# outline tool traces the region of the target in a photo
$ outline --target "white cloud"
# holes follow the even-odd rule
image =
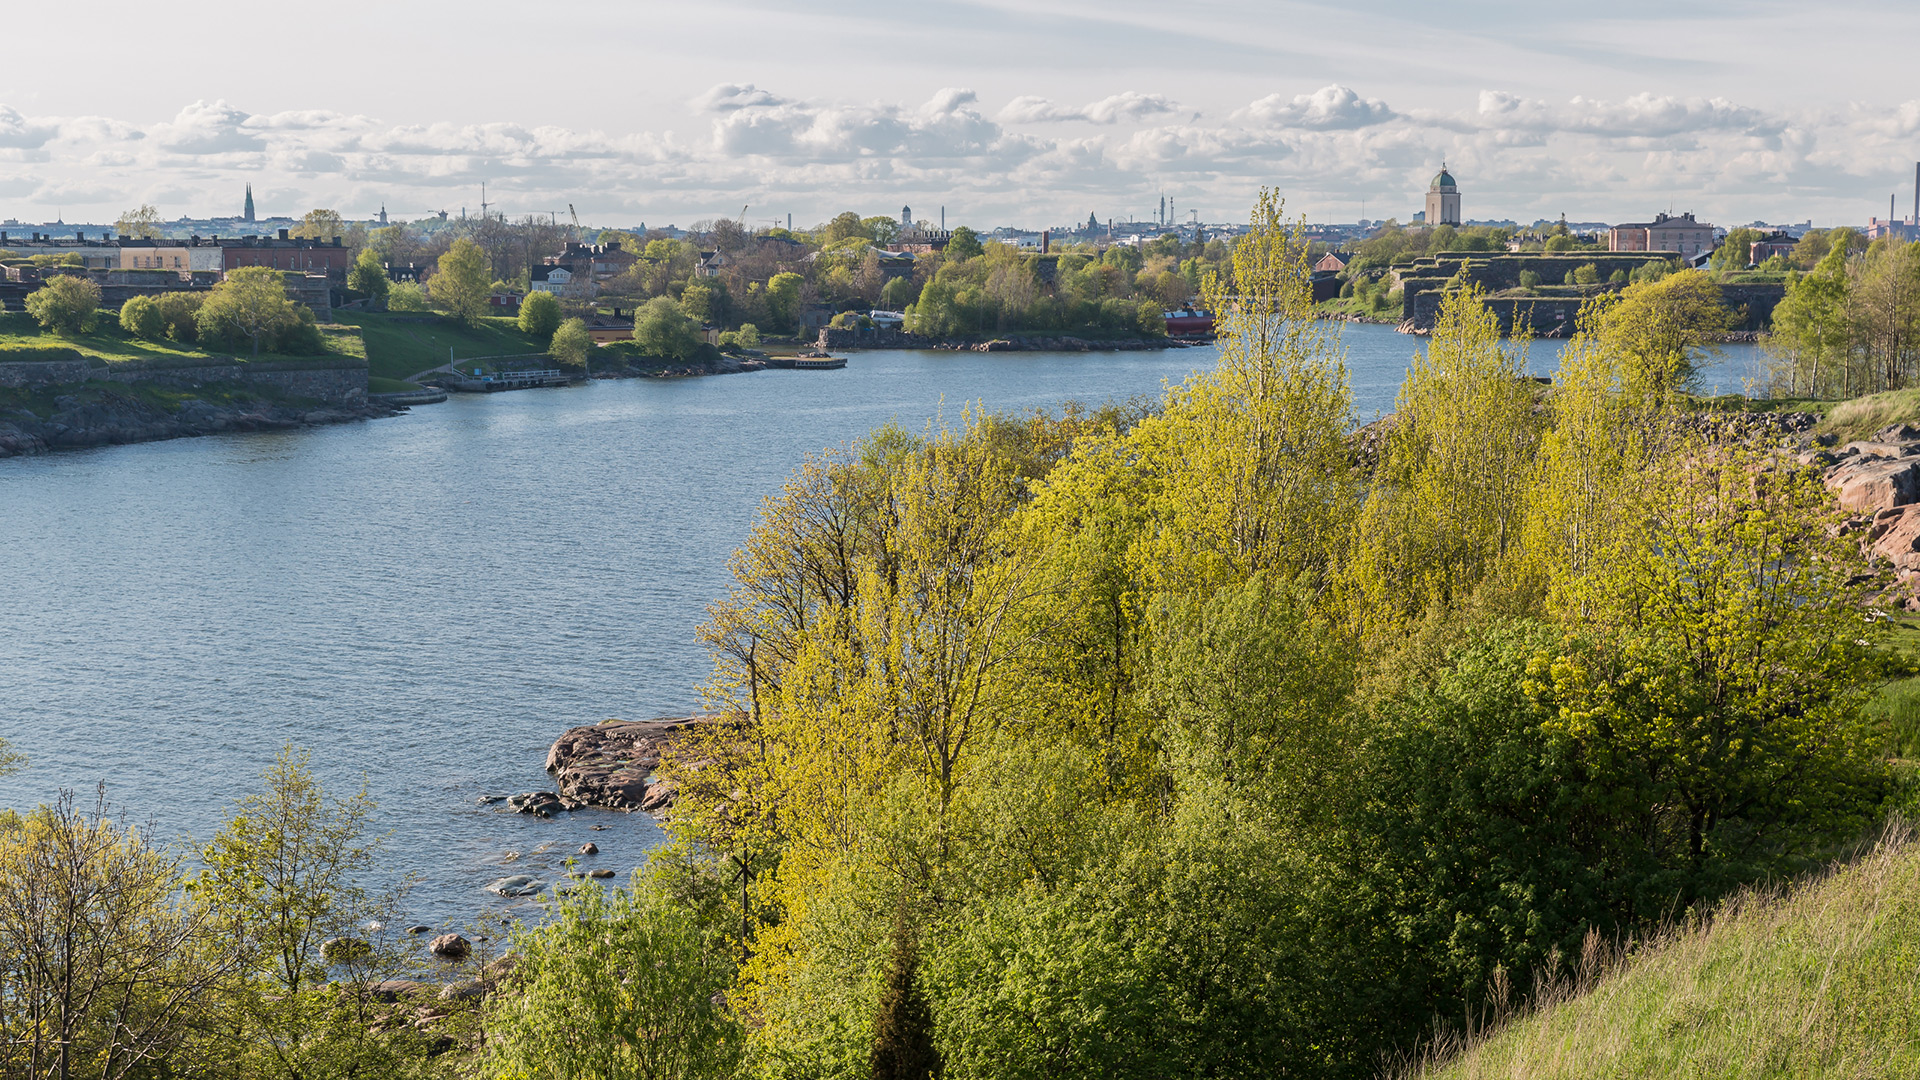
[[[574,204],[610,223],[696,219],[749,202],[810,221],[840,210],[945,204],[967,224],[1045,224],[1141,209],[1160,191],[1216,220],[1239,217],[1258,186],[1276,186],[1310,217],[1352,220],[1365,198],[1369,216],[1407,215],[1442,158],[1462,180],[1468,217],[1620,219],[1676,202],[1727,220],[1858,220],[1884,209],[1885,187],[1910,183],[1920,102],[1783,110],[1718,98],[1641,94],[1550,101],[1494,88],[1411,110],[1336,83],[1309,93],[1272,93],[1233,112],[1204,119],[1162,95],[1128,91],[1072,108],[1035,95],[1016,97],[990,117],[968,87],[944,87],[911,99],[854,101],[794,97],[746,83],[714,86],[692,102],[698,127],[689,139],[657,126],[615,132],[557,125],[433,122],[307,108],[257,113],[223,100],[196,100],[165,122],[145,124],[103,116],[43,117],[0,102],[0,162],[23,178],[0,191],[0,217],[110,215],[168,190],[207,194],[249,182],[289,204],[262,208],[295,214],[317,204],[365,214],[384,202],[397,213],[477,203],[480,182],[512,214]],[[160,208],[169,216],[229,210],[226,198],[190,193]],[[1083,126],[1042,134],[1022,126],[1064,122]],[[1871,204],[1850,202],[1870,183],[1880,191]]]
[[[1028,124],[1069,121],[1082,121],[1100,125],[1112,125],[1127,122],[1138,122],[1153,117],[1179,111],[1179,105],[1164,95],[1125,91],[1076,108],[1063,107],[1044,97],[1026,95],[1015,98],[996,115],[999,122],[1009,124]]]
[[[1314,92],[1289,98],[1277,93],[1259,99],[1247,106],[1242,115],[1259,124],[1280,128],[1306,128],[1324,130],[1350,130],[1388,122],[1396,115],[1383,101],[1363,98],[1352,89],[1339,85],[1329,85]]]

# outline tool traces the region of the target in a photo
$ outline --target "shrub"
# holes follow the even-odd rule
[[[390,311],[403,312],[423,312],[428,310],[425,292],[418,283],[411,282],[398,282],[393,284],[389,292],[388,307]]]
[[[201,339],[222,342],[230,346],[249,345],[256,356],[263,349],[285,353],[308,354],[323,351],[312,311],[288,298],[281,272],[262,267],[247,267],[231,271],[204,301],[196,318]]]
[[[519,330],[534,338],[551,340],[562,323],[563,314],[559,300],[550,293],[542,291],[529,293],[522,302],[518,318]]]
[[[756,325],[752,323],[743,323],[735,333],[736,343],[743,348],[757,348],[761,342],[761,337]]]
[[[694,355],[700,344],[696,325],[670,297],[653,298],[636,312],[634,341],[644,355],[677,359],[686,359]]]
[[[589,351],[594,345],[583,319],[573,318],[564,321],[554,331],[548,352],[549,356],[562,365],[579,367],[586,364]]]
[[[173,340],[181,342],[192,342],[198,339],[197,317],[205,299],[205,294],[188,292],[168,292],[155,298],[156,305],[165,323],[166,335]]]
[[[1613,284],[1624,284],[1628,282],[1629,276],[1627,272],[1623,269],[1616,269],[1609,277],[1609,282]]]
[[[1528,289],[1538,288],[1540,284],[1540,275],[1533,269],[1522,270],[1519,276],[1519,283],[1521,287]]]
[[[1599,271],[1596,264],[1589,263],[1578,268],[1572,274],[1574,284],[1581,285],[1590,285],[1599,282]]]
[[[61,274],[26,299],[26,308],[43,329],[67,336],[83,334],[93,330],[100,301],[100,287],[90,279]]]
[[[166,329],[166,320],[157,302],[152,298],[144,296],[136,296],[123,303],[119,313],[119,322],[122,329],[134,337],[142,340],[155,341],[164,336]]]

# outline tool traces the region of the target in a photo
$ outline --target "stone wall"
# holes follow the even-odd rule
[[[84,382],[89,378],[92,370],[89,362],[84,357],[70,360],[46,361],[0,362],[0,388],[17,389]]]
[[[1659,255],[1642,252],[1624,253],[1581,252],[1549,255],[1505,255],[1494,253],[1446,253],[1397,270],[1395,277],[1403,292],[1402,321],[1422,330],[1432,328],[1444,291],[1466,263],[1464,277],[1492,294],[1518,287],[1522,271],[1533,270],[1543,286],[1560,286],[1568,272],[1594,264],[1603,283],[1618,269],[1630,272]],[[1535,334],[1546,334],[1563,325],[1569,334],[1583,297],[1549,295],[1520,297],[1488,297],[1487,304],[1501,319],[1503,332],[1511,332],[1516,318],[1529,322]],[[1738,316],[1731,330],[1754,332],[1770,329],[1772,312],[1784,295],[1783,284],[1756,283],[1722,285],[1723,304]]]
[[[902,330],[871,328],[866,329],[822,327],[815,347],[825,350],[863,348],[931,349],[941,343],[939,339],[913,334]]]
[[[332,405],[364,405],[367,400],[368,368],[364,363],[345,359],[337,361],[264,360],[251,362],[211,361],[193,366],[166,366],[137,361],[104,367],[92,366],[88,361],[0,362],[0,387],[25,388],[74,384],[90,381],[162,386],[186,391],[212,385],[241,385],[270,394]]]

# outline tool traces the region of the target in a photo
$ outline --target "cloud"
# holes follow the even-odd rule
[[[11,107],[0,104],[0,148],[23,150],[40,149],[58,133],[57,125],[47,122],[30,120]]]
[[[1125,122],[1136,122],[1160,115],[1179,111],[1179,106],[1165,95],[1127,91],[1098,100],[1078,108],[1061,107],[1045,97],[1020,96],[1009,102],[997,116],[999,122],[1007,124],[1029,124],[1070,121],[1082,121],[1100,125],[1112,125]]]
[[[1257,124],[1279,128],[1306,128],[1320,130],[1351,130],[1387,122],[1395,118],[1395,113],[1382,101],[1363,98],[1352,89],[1339,85],[1329,85],[1309,94],[1287,97],[1276,93],[1250,103],[1242,114]]]
[[[697,111],[704,112],[724,113],[748,108],[781,106],[788,102],[766,91],[760,90],[751,84],[718,84],[692,100],[691,104]]]
[[[386,119],[317,108],[258,113],[222,100],[192,102],[166,122],[145,124],[103,116],[34,116],[0,105],[0,166],[33,181],[0,188],[0,217],[105,215],[160,196],[157,177],[191,193],[237,191],[246,182],[286,203],[261,209],[296,214],[316,205],[369,214],[383,202],[399,214],[477,203],[479,184],[511,214],[573,204],[611,224],[696,220],[747,202],[822,220],[841,210],[944,204],[968,224],[1046,224],[1136,212],[1161,191],[1210,220],[1238,219],[1259,186],[1274,186],[1314,220],[1355,218],[1410,214],[1442,158],[1462,181],[1468,217],[1622,219],[1674,201],[1724,220],[1860,220],[1884,206],[1885,191],[1910,183],[1920,103],[1780,109],[1719,98],[1642,93],[1551,101],[1495,89],[1404,109],[1339,83],[1305,93],[1274,93],[1227,114],[1198,115],[1162,95],[1128,91],[1073,107],[1025,94],[988,115],[973,89],[951,85],[912,99],[852,101],[797,97],[746,83],[714,86],[689,103],[696,127],[684,137],[660,128],[612,131],[506,122],[452,123],[405,115]],[[196,193],[160,205],[167,216],[228,211],[226,198]],[[103,192],[101,206],[82,211],[82,199]]]

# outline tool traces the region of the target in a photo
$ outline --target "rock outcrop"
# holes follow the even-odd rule
[[[545,767],[556,779],[562,802],[610,809],[658,811],[666,809],[672,802],[672,786],[653,777],[663,752],[693,729],[718,721],[716,715],[641,721],[611,721],[569,729],[551,747]]]
[[[175,408],[167,408],[131,394],[106,392],[83,395],[64,395],[54,399],[54,409],[46,418],[23,408],[0,414],[0,458],[59,450],[154,441],[219,433],[275,430],[354,421],[396,415],[399,410],[385,403],[371,403],[302,407],[255,402],[243,404],[222,404],[191,398]]]

